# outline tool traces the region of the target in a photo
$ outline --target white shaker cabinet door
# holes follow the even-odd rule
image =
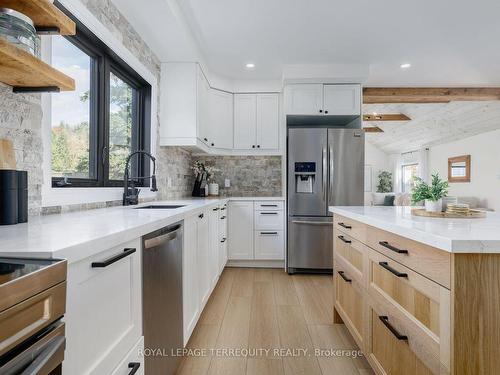
[[[219,247],[220,243],[219,234],[219,212],[220,208],[216,206],[209,208],[209,219],[208,223],[209,229],[209,267],[210,285],[211,291],[217,283],[219,274]]]
[[[323,84],[292,84],[285,87],[285,102],[286,114],[291,115],[320,115],[323,111]]]
[[[210,89],[210,124],[211,128],[208,146],[212,147],[226,149],[233,149],[233,94],[223,91],[215,89]]]
[[[205,210],[197,215],[197,250],[198,282],[199,298],[200,310],[202,311],[211,293],[211,276],[210,257],[209,234],[209,221],[208,212]]]
[[[275,150],[279,149],[279,94],[257,94],[257,128],[256,132],[257,136],[257,148],[267,150]]]
[[[229,219],[228,225],[229,253],[229,260],[243,260],[254,259],[254,206],[253,201],[231,201],[229,204],[229,211],[228,215]]]
[[[196,324],[200,312],[199,297],[199,291],[197,249],[197,216],[190,216],[184,220],[184,240],[183,263],[183,324],[184,338],[183,336],[184,345],[186,345]]]
[[[238,150],[245,150],[256,149],[256,135],[257,117],[256,94],[234,94],[234,148]]]
[[[361,111],[361,89],[360,85],[354,84],[355,85],[342,84],[338,85],[324,85],[324,113],[328,115],[360,115]]]

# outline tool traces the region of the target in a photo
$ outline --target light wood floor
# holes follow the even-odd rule
[[[281,269],[226,268],[221,277],[198,323],[188,344],[188,348],[193,349],[193,354],[185,357],[177,373],[183,375],[217,375],[221,374],[234,375],[326,375],[373,374],[365,358],[317,356],[314,349],[358,349],[344,325],[334,325],[332,320],[333,302],[331,276],[301,275],[290,276]],[[281,348],[288,349],[301,349],[300,356],[281,355],[273,350]],[[248,349],[248,356],[226,355],[223,349]],[[201,357],[196,355],[195,349],[207,349]],[[253,351],[261,348],[270,350]],[[209,349],[218,349],[217,353]]]

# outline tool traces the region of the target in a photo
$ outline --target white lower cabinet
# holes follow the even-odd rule
[[[235,201],[229,202],[229,259],[238,261],[243,260],[284,260],[284,249],[285,245],[284,236],[284,207],[282,201]]]
[[[118,366],[114,370],[111,375],[129,375],[134,369],[138,369],[136,370],[135,375],[145,375],[144,360],[144,355],[143,357],[144,349],[144,339],[145,338],[141,337],[134,347],[130,351],[127,355]]]
[[[210,208],[209,213],[209,218],[208,222],[209,230],[209,252],[210,286],[211,291],[215,286],[218,280],[219,274],[219,265],[220,231],[219,233],[220,219],[219,213],[221,207],[218,206]]]
[[[254,235],[253,231],[254,223],[254,205],[253,201],[231,201],[229,204],[229,211],[228,215],[229,219],[228,229],[229,233],[229,259],[234,260],[250,260],[254,259]]]
[[[67,311],[64,319],[66,323],[66,344],[65,359],[63,363],[63,373],[75,375],[85,374],[94,375],[111,374],[142,336],[141,240],[137,239],[68,265],[67,288]]]
[[[225,203],[220,206],[219,223],[218,229],[219,233],[219,258],[218,256],[219,264],[219,275],[223,271],[227,263],[228,259],[228,221],[227,214],[228,212],[227,203]]]

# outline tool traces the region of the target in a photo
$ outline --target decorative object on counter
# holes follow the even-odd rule
[[[431,217],[440,218],[462,218],[466,219],[479,218],[485,218],[487,215],[485,211],[471,209],[466,213],[458,213],[446,211],[447,212],[432,212],[428,211],[424,208],[415,208],[410,212],[415,216]]]
[[[28,176],[26,171],[6,170],[0,170],[0,225],[11,225],[20,223],[24,223],[28,221]]]
[[[219,194],[219,185],[216,183],[214,183],[212,182],[208,184],[208,194],[211,196],[218,196]]]
[[[40,58],[40,40],[37,35],[33,22],[28,16],[14,10],[7,8],[0,8],[0,36],[10,43],[39,58]]]
[[[461,155],[463,156],[452,157],[448,159],[448,182],[452,183],[469,182],[471,181],[471,155]]]
[[[377,193],[388,193],[392,192],[393,188],[392,181],[392,173],[387,171],[381,171],[378,176],[379,182],[377,188]]]
[[[192,196],[197,197],[204,197],[210,195],[219,195],[219,185],[213,182],[215,173],[219,170],[211,166],[204,166],[206,165],[198,160],[196,160],[191,168],[195,176],[195,181],[193,189]]]
[[[412,203],[415,204],[424,200],[426,212],[443,212],[443,205],[442,198],[446,197],[448,193],[448,182],[441,180],[438,173],[432,175],[432,180],[430,185],[429,185],[419,177],[414,177],[415,185],[412,191]]]
[[[457,204],[458,202],[458,198],[453,196],[446,196],[448,197],[443,197],[443,210],[446,211],[448,207],[449,204]]]

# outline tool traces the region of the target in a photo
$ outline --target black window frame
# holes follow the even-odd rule
[[[109,119],[110,99],[110,74],[112,73],[133,88],[136,104],[132,110],[134,125],[132,131],[131,151],[141,150],[150,151],[151,147],[151,85],[146,81],[56,0],[54,4],[76,23],[76,36],[63,36],[75,46],[91,57],[91,66],[89,136],[89,178],[74,178],[52,177],[52,187],[123,187],[123,180],[109,180],[109,137],[110,123]],[[150,170],[150,161],[141,154],[131,159],[130,176],[149,176]],[[142,187],[147,187],[151,184],[148,179],[140,179],[135,181],[135,186]]]

